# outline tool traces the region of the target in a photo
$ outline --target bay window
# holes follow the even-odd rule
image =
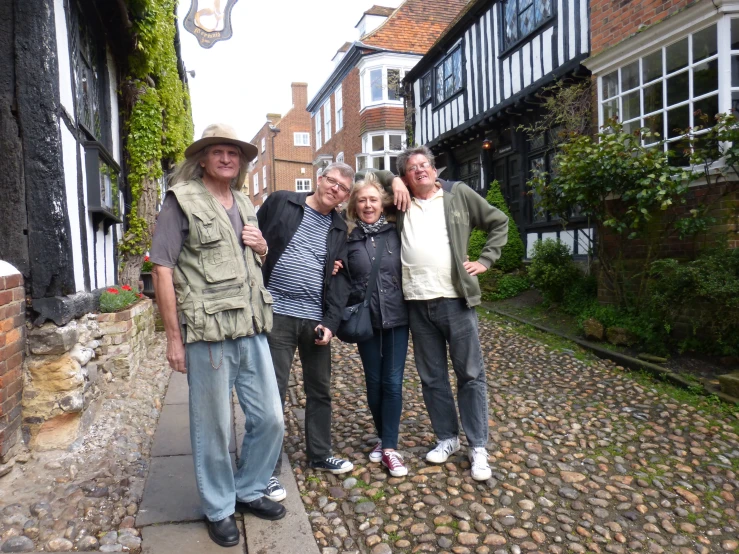
[[[403,143],[405,139],[404,133],[393,131],[388,132],[368,134],[362,138],[363,153],[357,156],[357,171],[368,168],[372,168],[380,170],[387,170],[397,175],[397,156],[403,148]]]

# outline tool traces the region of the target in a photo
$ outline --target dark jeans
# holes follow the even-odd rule
[[[399,326],[391,329],[374,329],[374,335],[371,339],[357,344],[364,368],[368,403],[378,435],[382,440],[382,448],[397,449],[398,432],[402,406],[402,385],[409,334],[409,326]]]
[[[488,436],[487,385],[479,337],[477,315],[475,309],[467,307],[464,299],[440,298],[426,301],[409,301],[409,321],[414,343],[415,361],[421,382],[424,401],[437,437],[442,440],[458,436],[459,428],[452,390],[450,385],[447,362],[447,346],[457,380],[457,392],[459,411],[464,430],[470,447],[486,447]]]
[[[303,384],[306,397],[305,427],[306,453],[309,461],[320,461],[331,455],[331,403],[330,388],[331,366],[331,352],[330,345],[321,346],[314,343],[317,338],[314,328],[321,322],[275,314],[272,332],[268,336],[268,340],[283,409],[288,385],[289,375],[295,352],[297,347],[303,370]],[[279,475],[281,471],[281,455],[276,465],[274,475]]]

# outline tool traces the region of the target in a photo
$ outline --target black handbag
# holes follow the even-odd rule
[[[345,307],[343,313],[342,320],[336,334],[338,338],[344,342],[351,343],[356,343],[371,339],[374,333],[371,322],[370,306],[371,298],[375,288],[381,260],[385,248],[385,236],[377,238],[376,242],[377,246],[377,254],[372,267],[368,284],[363,301],[357,304]]]

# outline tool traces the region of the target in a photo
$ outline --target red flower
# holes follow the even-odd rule
[[[144,298],[144,295],[142,293],[138,293],[138,298]]]
[[[133,289],[128,285],[124,285],[120,288],[123,290],[126,291],[130,291]]]
[[[144,259],[145,263],[146,262],[150,261],[150,259],[148,255],[146,255]]]
[[[119,294],[119,291],[115,288],[108,288],[107,291],[108,293],[115,294]]]

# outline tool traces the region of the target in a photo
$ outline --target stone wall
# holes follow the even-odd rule
[[[21,442],[18,440],[21,421],[22,367],[25,324],[25,296],[22,275],[8,263],[0,261],[0,475],[2,475],[4,466],[9,462],[15,448]]]
[[[22,430],[25,442],[32,448],[43,450],[69,447],[78,437],[88,419],[85,414],[109,383],[117,379],[129,379],[139,366],[154,335],[154,313],[152,300],[144,299],[129,309],[113,314],[87,314],[60,327],[49,322],[28,332],[28,354],[24,366],[23,415]]]

